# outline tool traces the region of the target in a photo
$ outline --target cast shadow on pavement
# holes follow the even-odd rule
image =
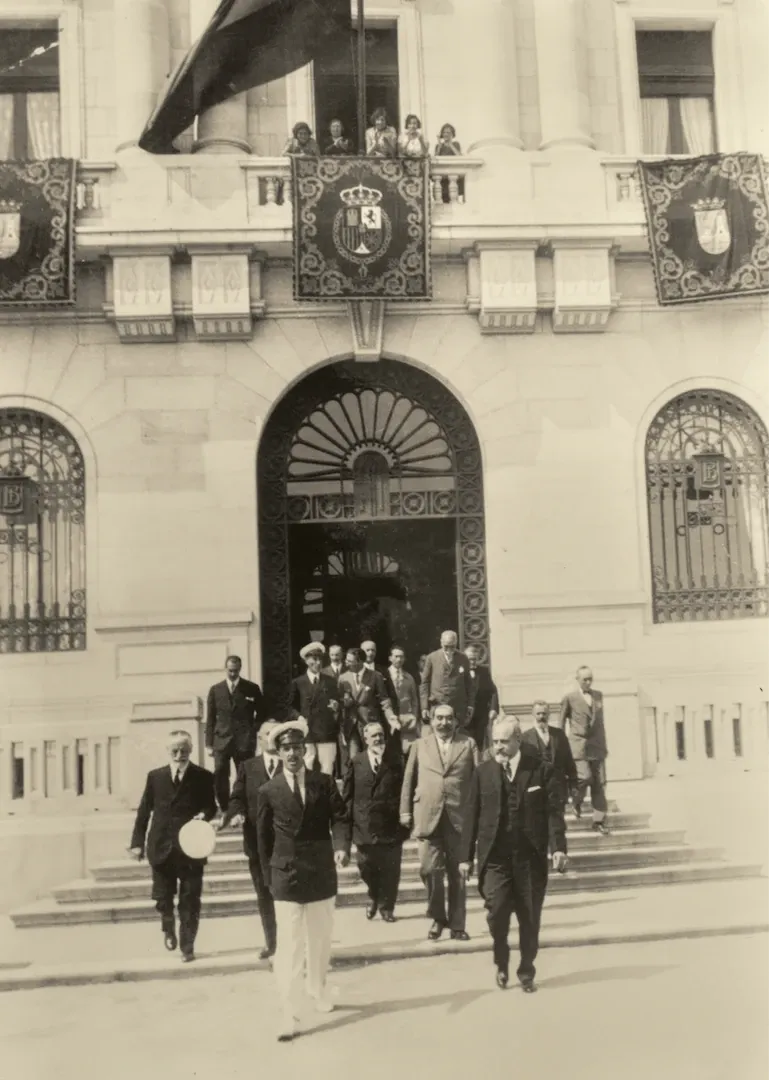
[[[536,980],[541,989],[557,989],[609,981],[639,980],[653,977],[671,969],[674,965],[626,965],[572,972],[550,978]]]
[[[471,1005],[477,1000],[497,991],[490,989],[466,990],[420,998],[400,999],[361,1005],[337,1003],[336,1008],[346,1014],[303,1031],[301,1035],[333,1032],[378,1016],[396,1014],[400,1012],[412,1012],[416,1009],[448,1005],[448,1015],[454,1014]]]

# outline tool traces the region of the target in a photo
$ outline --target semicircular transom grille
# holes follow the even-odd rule
[[[300,426],[292,443],[288,467],[289,476],[295,479],[324,481],[351,478],[357,456],[370,451],[378,451],[387,459],[391,476],[410,477],[448,475],[453,471],[452,453],[442,429],[426,410],[406,397],[388,390],[365,389],[358,392],[347,392],[333,398],[312,411]]]

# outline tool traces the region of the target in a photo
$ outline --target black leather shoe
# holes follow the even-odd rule
[[[602,821],[600,822],[594,822],[592,825],[592,831],[597,832],[604,836],[608,836],[611,835],[610,831],[606,824]]]
[[[519,977],[522,988],[525,993],[533,993],[537,991],[537,987],[532,976]]]
[[[575,818],[580,819],[582,811],[581,810],[581,805],[572,803],[572,808]]]
[[[470,935],[464,930],[453,930],[449,933],[452,940],[463,941],[470,941]]]
[[[259,955],[259,960],[265,961],[273,957],[275,951],[275,947],[271,948],[266,946],[260,950]]]
[[[437,940],[441,937],[444,927],[443,925],[434,921],[427,935],[428,940]]]
[[[503,990],[507,988],[509,977],[507,972],[501,969],[497,969],[496,976],[496,983],[497,987]]]
[[[380,911],[381,919],[387,923],[395,923],[396,919],[392,911],[386,910]]]
[[[378,906],[376,901],[370,901],[366,908],[366,918],[371,921],[376,915]]]
[[[174,931],[164,931],[164,943],[165,947],[168,951],[172,951],[176,950],[178,943],[176,935]]]
[[[193,949],[187,949],[182,951],[181,959],[183,963],[188,963],[194,961],[195,957]]]

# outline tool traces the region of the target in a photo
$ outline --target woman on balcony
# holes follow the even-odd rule
[[[435,147],[434,157],[447,156],[461,156],[461,147],[459,143],[456,139],[456,131],[452,124],[446,123],[441,129],[438,141]]]
[[[317,142],[312,136],[312,130],[306,122],[299,122],[292,128],[292,136],[288,141],[284,150],[284,156],[319,156],[319,150]]]
[[[421,158],[429,156],[429,148],[421,130],[421,122],[415,114],[409,114],[406,119],[404,132],[398,138],[397,144],[398,154],[401,158]]]
[[[385,109],[380,107],[371,114],[371,126],[366,131],[366,152],[368,156],[383,158],[395,158],[397,150],[397,132],[393,127],[388,125]]]

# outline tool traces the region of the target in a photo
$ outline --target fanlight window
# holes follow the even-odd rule
[[[0,410],[0,653],[84,650],[86,633],[85,604],[84,461],[77,443],[61,425],[40,413],[24,410]]]
[[[769,437],[759,418],[742,401],[726,393],[704,390],[681,395],[667,404],[651,424],[646,440],[646,468],[652,566],[654,621],[663,622],[741,618],[767,615],[769,595],[769,530],[767,520],[767,466],[769,462]]]

